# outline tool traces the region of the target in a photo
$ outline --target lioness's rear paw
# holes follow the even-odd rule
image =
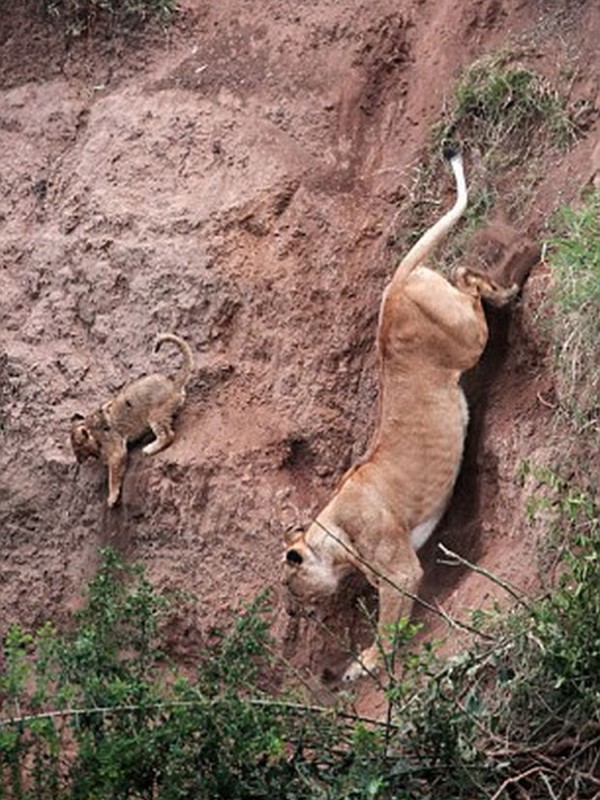
[[[500,307],[506,305],[518,295],[519,291],[519,287],[516,283],[508,287],[501,286],[494,281],[482,279],[479,285],[479,290],[481,297],[487,300],[493,305]]]
[[[503,306],[510,302],[519,292],[519,287],[516,283],[508,287],[502,286],[490,278],[464,267],[457,267],[453,273],[453,280],[457,288],[462,291],[472,294],[476,293],[497,306]]]

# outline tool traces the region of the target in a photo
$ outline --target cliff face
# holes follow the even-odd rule
[[[571,103],[587,103],[588,131],[568,153],[552,152],[520,216],[491,228],[477,245],[499,264],[516,241],[521,254],[537,238],[558,197],[568,202],[591,174],[593,144],[598,132],[598,41],[600,17],[596,4],[512,0],[375,2],[211,3],[189,1],[179,21],[166,35],[157,30],[112,40],[65,41],[30,10],[0,9],[0,237],[1,291],[0,620],[36,624],[49,617],[60,620],[78,604],[82,587],[93,572],[98,547],[110,544],[146,566],[159,587],[192,593],[181,613],[181,630],[173,631],[173,651],[193,659],[209,628],[264,586],[274,586],[274,633],[294,663],[334,674],[345,654],[315,623],[288,622],[278,588],[282,528],[291,521],[307,521],[325,502],[340,475],[365,448],[373,425],[376,391],[374,336],[380,295],[398,257],[394,249],[432,124],[438,119],[461,68],[483,54],[520,42],[523,59],[551,78],[567,65],[572,69]],[[513,477],[519,461],[547,447],[545,394],[552,388],[534,315],[548,275],[537,267],[513,316],[494,315],[489,355],[470,381],[474,420],[463,474],[443,534],[452,547],[525,585],[534,579],[530,563],[535,543],[521,536],[524,502]],[[153,337],[166,329],[187,338],[198,360],[173,446],[153,458],[132,450],[120,508],[106,510],[106,474],[99,465],[76,466],[67,440],[70,416],[93,408],[128,380],[155,369],[168,369],[177,356],[167,348],[152,356]],[[481,603],[489,589],[476,577],[440,571],[429,551],[427,592],[456,612]],[[346,595],[329,613],[329,622],[350,640],[366,636]],[[516,170],[498,185],[501,199],[520,179]],[[440,202],[451,202],[451,181],[441,176]]]

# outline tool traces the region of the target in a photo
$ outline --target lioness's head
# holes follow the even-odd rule
[[[316,523],[312,524],[306,532],[295,530],[286,535],[286,549],[284,557],[284,571],[283,582],[292,596],[304,605],[311,605],[320,599],[334,594],[341,579],[351,566],[340,544],[329,533]]]
[[[94,427],[83,415],[76,413],[71,420],[70,440],[76,459],[80,463],[90,458],[99,458],[101,454],[101,443],[99,438],[94,431]]]

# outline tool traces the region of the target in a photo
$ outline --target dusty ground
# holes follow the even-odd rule
[[[166,33],[153,29],[133,36],[68,42],[25,5],[19,12],[0,5],[0,245],[1,283],[0,625],[65,619],[95,568],[98,546],[110,544],[147,566],[150,577],[164,590],[186,589],[191,595],[170,635],[174,652],[191,663],[211,627],[265,586],[274,586],[273,632],[288,660],[320,677],[335,678],[345,658],[344,647],[314,623],[288,619],[278,587],[282,527],[315,514],[342,473],[365,448],[372,428],[375,396],[374,332],[380,294],[395,265],[392,243],[429,135],[461,69],[483,54],[519,43],[524,60],[551,80],[569,74],[569,101],[587,115],[584,133],[568,154],[550,150],[509,223],[519,246],[535,246],[556,204],[571,200],[593,175],[592,152],[599,136],[600,10],[595,3],[542,0],[385,0],[291,3],[275,0],[249,4],[187,2],[179,22]],[[468,385],[474,415],[468,450],[454,503],[438,536],[451,547],[526,589],[536,582],[535,532],[526,527],[524,493],[515,475],[523,458],[545,460],[561,433],[548,433],[554,389],[537,312],[548,282],[548,267],[536,266],[514,313],[492,316],[490,350]],[[132,451],[121,508],[107,512],[104,469],[75,466],[67,438],[71,414],[91,409],[124,382],[170,360],[172,352],[151,357],[153,337],[161,330],[174,330],[190,341],[199,362],[173,447],[151,459]],[[498,591],[482,577],[435,564],[435,549],[427,548],[425,596],[458,616],[491,601]],[[347,644],[369,636],[346,597],[325,618]],[[496,262],[508,254],[501,227],[492,227],[488,239]],[[500,192],[519,192],[519,171],[499,182]],[[444,634],[444,625],[427,614],[428,631]],[[451,180],[438,187],[444,203],[451,200]]]

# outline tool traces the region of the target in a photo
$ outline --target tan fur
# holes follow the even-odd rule
[[[306,532],[295,532],[287,540],[284,581],[293,597],[303,604],[313,604],[319,597],[334,593],[344,573],[357,567],[379,591],[378,643],[371,645],[349,668],[344,676],[347,681],[376,668],[380,651],[389,635],[390,625],[409,615],[422,572],[416,553],[441,518],[449,500],[461,462],[468,415],[466,403],[458,381],[462,372],[477,363],[489,335],[481,303],[482,295],[501,305],[516,293],[516,288],[502,289],[489,280],[462,267],[455,272],[453,285],[438,273],[418,265],[461,216],[467,203],[461,158],[454,156],[452,163],[459,191],[456,205],[422,237],[403,260],[383,295],[377,335],[379,370],[379,408],[375,433],[366,457],[343,477],[332,499]]]
[[[98,409],[85,417],[79,414],[73,415],[70,436],[75,456],[80,463],[89,458],[100,458],[107,464],[109,485],[108,505],[113,508],[119,497],[127,459],[127,445],[140,439],[151,431],[156,438],[144,447],[143,451],[149,455],[156,453],[170,445],[174,439],[172,420],[185,401],[185,388],[193,367],[193,356],[190,348],[184,340],[174,334],[164,333],[157,337],[155,351],[166,341],[174,344],[181,350],[183,357],[183,367],[173,378],[157,373],[143,377],[129,384]]]

